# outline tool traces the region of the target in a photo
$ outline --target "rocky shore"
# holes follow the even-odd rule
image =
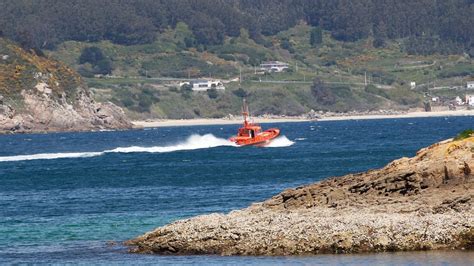
[[[441,249],[474,249],[474,136],[460,140],[449,140],[435,144],[418,152],[415,157],[398,159],[378,170],[332,178],[313,184],[287,190],[263,202],[254,204],[246,209],[234,211],[228,214],[211,214],[174,222],[126,242],[134,253],[165,254],[274,255],[308,255],[324,253],[343,253],[422,250]]]
[[[93,100],[92,94],[78,73],[61,63],[41,55],[37,55],[35,51],[28,51],[8,40],[0,38],[0,133],[48,132],[53,131],[78,131],[112,129],[123,129],[132,127],[131,123],[121,108],[111,103],[98,103]]]
[[[111,103],[98,103],[93,100],[89,91],[81,86],[76,88],[77,95],[75,100],[71,103],[66,100],[66,93],[57,98],[47,93],[40,93],[33,91],[23,90],[20,95],[23,101],[21,109],[18,109],[9,104],[2,101],[2,97],[0,94],[0,133],[17,133],[40,132],[71,131],[81,131],[111,129],[125,129],[133,127],[131,123],[121,108]]]

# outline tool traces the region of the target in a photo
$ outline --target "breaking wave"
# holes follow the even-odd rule
[[[121,147],[111,150],[105,151],[105,153],[141,153],[145,152],[152,153],[161,153],[178,151],[189,150],[203,149],[224,146],[236,146],[235,144],[226,139],[218,138],[211,134],[202,135],[194,135],[190,136],[187,140],[181,143],[174,145],[166,146],[144,147],[133,146],[131,147]]]
[[[280,136],[273,140],[268,144],[263,147],[265,147],[269,148],[286,147],[292,146],[295,142],[294,142],[290,140],[285,136],[283,135],[284,136]]]
[[[101,156],[108,153],[163,153],[179,151],[203,149],[226,146],[237,147],[234,143],[222,138],[218,138],[211,134],[207,134],[205,135],[192,135],[184,141],[173,145],[163,146],[142,147],[138,146],[124,147],[119,147],[114,149],[97,152],[81,152],[59,153],[45,153],[28,155],[0,156],[0,162],[28,161],[29,160],[45,160],[69,158],[84,158]],[[287,147],[292,145],[295,143],[284,136],[280,136],[264,147]]]

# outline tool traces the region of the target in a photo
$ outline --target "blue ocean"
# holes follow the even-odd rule
[[[121,243],[153,229],[179,219],[215,212],[227,212],[249,206],[253,202],[262,201],[285,189],[319,181],[329,177],[381,167],[393,160],[405,156],[413,156],[418,149],[455,135],[459,132],[474,125],[474,117],[364,120],[267,124],[263,127],[280,127],[283,136],[269,147],[235,147],[225,139],[236,133],[237,125],[212,126],[167,127],[139,130],[102,132],[0,135],[0,263],[89,264],[244,264],[257,265],[300,264],[354,264],[358,265],[379,264],[395,265],[402,264],[473,264],[474,252],[426,252],[342,255],[326,255],[303,257],[232,257],[210,256],[160,256],[129,254]]]

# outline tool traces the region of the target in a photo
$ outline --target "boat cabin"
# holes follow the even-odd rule
[[[253,138],[262,131],[260,126],[249,125],[239,129],[238,133],[238,137],[246,137]]]

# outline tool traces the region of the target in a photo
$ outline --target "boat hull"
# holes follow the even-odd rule
[[[263,146],[280,135],[280,130],[276,128],[271,128],[260,133],[253,137],[234,137],[230,138],[230,140],[240,146]]]

